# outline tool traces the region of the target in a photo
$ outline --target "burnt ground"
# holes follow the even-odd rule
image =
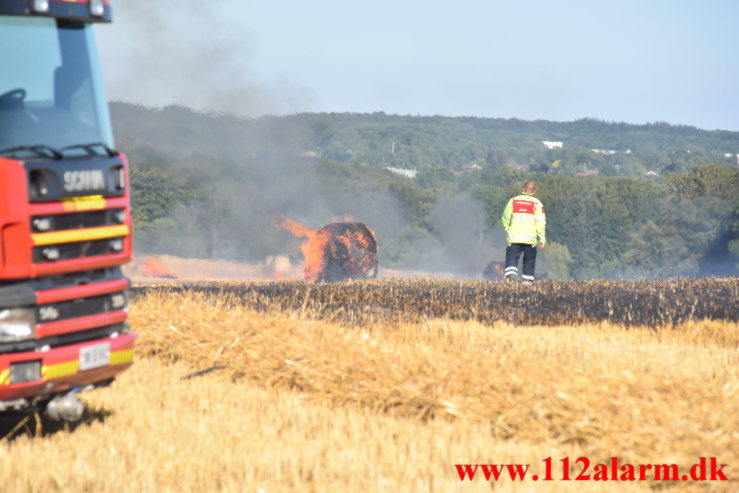
[[[631,326],[675,325],[685,321],[706,319],[736,321],[739,316],[739,278],[703,278],[660,281],[637,280],[625,281],[542,281],[533,286],[509,285],[500,282],[433,280],[370,280],[327,283],[308,283],[300,281],[186,283],[154,286],[134,286],[131,290],[133,300],[148,293],[206,293],[229,305],[244,305],[258,311],[300,312],[311,317],[354,325],[376,322],[406,322],[437,318],[447,318],[455,320],[475,320],[485,323],[501,320],[524,325],[555,325],[605,321]]]

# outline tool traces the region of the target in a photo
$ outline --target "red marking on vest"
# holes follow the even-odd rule
[[[519,213],[534,214],[535,208],[535,203],[530,201],[522,200],[513,200],[513,213]]]

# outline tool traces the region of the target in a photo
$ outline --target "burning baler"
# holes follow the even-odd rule
[[[305,262],[303,269],[304,278],[308,281],[336,281],[354,279],[375,278],[378,273],[378,248],[374,234],[365,224],[349,221],[331,223],[316,230],[281,215],[277,215],[273,220],[274,223],[286,229],[296,236],[306,238],[301,247]]]
[[[0,0],[0,228],[0,411],[46,408],[53,415],[70,420],[81,416],[82,404],[74,395],[77,391],[109,383],[115,376],[132,364],[135,336],[126,325],[128,280],[119,267],[131,259],[132,246],[127,161],[115,148],[93,35],[93,24],[111,22],[109,0]]]

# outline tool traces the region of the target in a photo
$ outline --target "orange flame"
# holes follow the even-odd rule
[[[315,235],[316,231],[305,226],[297,222],[282,215],[276,215],[272,221],[274,225],[280,226],[289,231],[298,237]]]
[[[307,237],[301,246],[305,262],[302,273],[305,279],[309,281],[350,279],[359,278],[374,277],[377,273],[377,248],[373,233],[363,224],[351,222],[332,223],[317,230],[312,229],[284,216],[279,215],[274,218],[273,223],[286,229],[298,237]]]
[[[141,265],[142,269],[146,272],[146,274],[152,277],[167,278],[174,279],[178,279],[178,276],[172,272],[160,261],[153,257],[148,257]]]
[[[317,281],[322,267],[323,259],[323,253],[326,249],[327,245],[327,238],[318,235],[316,230],[312,229],[282,215],[277,215],[273,220],[274,224],[280,226],[289,231],[297,237],[306,237],[307,239],[301,244],[301,248],[305,262],[304,266],[302,270],[304,278],[309,281]]]

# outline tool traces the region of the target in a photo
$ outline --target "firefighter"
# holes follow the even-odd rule
[[[521,190],[521,194],[510,199],[505,207],[501,220],[507,235],[505,278],[506,282],[512,282],[517,279],[518,271],[518,260],[523,251],[523,264],[522,281],[528,284],[533,284],[534,278],[537,242],[542,250],[546,244],[545,228],[546,220],[542,202],[535,198],[536,186],[533,181],[527,181]]]

